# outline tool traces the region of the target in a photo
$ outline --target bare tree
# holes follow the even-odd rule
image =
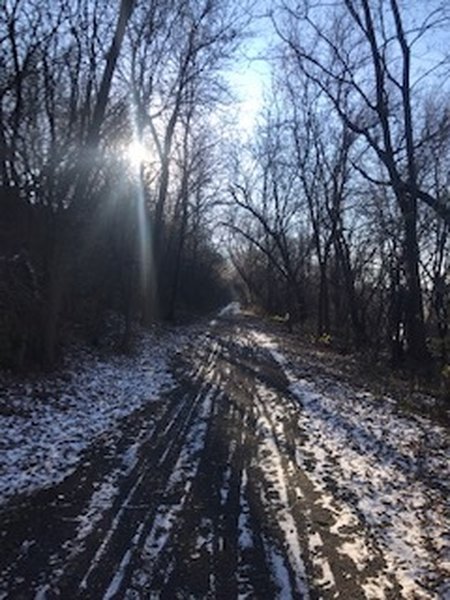
[[[268,113],[266,122],[259,132],[260,138],[253,151],[250,159],[241,159],[243,166],[238,180],[230,188],[232,208],[227,226],[238,235],[250,242],[266,256],[268,274],[273,269],[284,282],[285,288],[285,299],[282,304],[293,320],[304,321],[306,317],[304,293],[305,281],[304,265],[310,250],[310,244],[303,244],[299,238],[301,223],[298,218],[300,185],[295,170],[285,168],[288,152],[286,142],[288,131],[285,124],[278,115]]]
[[[325,23],[324,13],[319,3],[304,3],[301,8],[284,2],[279,18],[272,20],[294,68],[298,69],[320,89],[348,130],[366,143],[383,166],[401,212],[403,223],[403,257],[405,268],[407,295],[405,321],[408,350],[411,357],[419,360],[427,354],[426,347],[419,263],[419,249],[417,237],[418,201],[431,207],[448,223],[450,219],[448,206],[429,189],[420,186],[416,162],[418,148],[424,141],[417,138],[417,121],[414,106],[411,58],[411,48],[424,35],[442,24],[440,10],[432,11],[417,29],[407,31],[398,0],[383,1],[376,6],[365,0],[358,3],[351,0],[346,0],[331,7],[333,18],[330,26]],[[440,127],[447,127],[448,115],[430,135],[435,136]],[[360,169],[368,179],[372,177],[370,170]]]

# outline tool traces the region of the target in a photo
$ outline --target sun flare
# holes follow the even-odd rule
[[[148,149],[140,142],[134,139],[128,146],[125,151],[125,156],[128,161],[131,165],[136,167],[139,166],[148,159],[149,155]]]

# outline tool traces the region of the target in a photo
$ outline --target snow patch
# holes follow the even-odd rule
[[[226,306],[219,311],[218,315],[219,317],[232,316],[237,315],[241,313],[241,308],[239,303],[237,302],[232,302]]]
[[[114,427],[118,421],[159,398],[162,391],[172,386],[174,382],[169,369],[169,359],[176,349],[185,344],[186,340],[183,335],[169,334],[159,337],[147,331],[140,338],[136,354],[132,356],[115,355],[99,356],[81,348],[67,356],[64,372],[50,376],[11,382],[0,402],[0,428],[2,432],[0,443],[0,505],[18,493],[27,493],[59,483],[76,469],[82,454],[95,439]],[[131,453],[128,457],[131,466],[132,458]]]
[[[337,521],[330,529],[345,539],[338,551],[350,556],[361,572],[374,557],[373,549],[365,543],[363,537],[352,534],[351,529],[362,520],[370,528],[387,564],[387,573],[394,575],[402,587],[404,598],[442,598],[443,584],[437,583],[450,576],[444,557],[450,551],[445,513],[450,479],[448,433],[425,418],[398,414],[395,403],[387,402],[381,406],[369,392],[358,392],[336,380],[317,377],[312,381],[306,380],[280,351],[276,342],[271,336],[252,331],[248,338],[267,350],[289,381],[291,393],[301,408],[298,414],[298,425],[301,437],[294,451],[297,463],[318,489],[327,490],[333,481],[333,497],[339,508],[330,509]],[[383,597],[384,590],[392,588],[392,582],[372,578],[365,581],[367,596],[373,598]],[[265,399],[271,412],[276,405],[267,389]]]
[[[263,498],[263,501],[268,502],[276,511],[279,526],[282,532],[287,549],[287,553],[293,571],[295,575],[297,590],[305,599],[309,598],[305,566],[302,559],[302,553],[296,524],[292,514],[288,494],[287,484],[285,479],[281,453],[277,445],[277,437],[271,422],[267,416],[265,409],[264,395],[270,392],[263,386],[257,383],[257,394],[255,398],[255,405],[257,412],[257,421],[256,430],[259,441],[258,447],[259,451],[259,465],[268,484],[270,498]]]
[[[246,497],[247,483],[248,479],[246,470],[244,468],[242,475],[240,494],[240,510],[238,522],[239,539],[238,544],[241,550],[249,549],[253,547],[252,531],[250,525],[250,508]]]
[[[178,501],[160,505],[155,517],[152,528],[145,542],[143,556],[153,565],[168,541],[176,522],[184,506],[192,486],[192,482],[195,478],[201,458],[201,453],[205,444],[209,418],[211,414],[213,399],[217,392],[216,386],[210,386],[205,395],[203,387],[199,393],[199,397],[204,395],[199,412],[188,433],[180,454],[168,482],[165,495],[169,498],[176,496]]]

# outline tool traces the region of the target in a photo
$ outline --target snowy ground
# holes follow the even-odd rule
[[[327,376],[305,352],[298,356],[283,335],[268,334],[259,322],[240,315],[234,308],[191,336],[167,335],[158,342],[145,338],[136,356],[93,361],[93,356],[85,356],[56,384],[45,383],[47,395],[33,396],[33,387],[22,397],[19,386],[8,393],[15,415],[1,417],[12,424],[6,438],[10,451],[3,460],[6,475],[1,477],[3,498],[11,498],[0,514],[0,544],[5,551],[0,560],[0,598],[166,598],[234,598],[380,600],[446,600],[450,597],[448,551],[448,442],[447,430],[422,417],[402,413],[391,399],[378,400],[367,391],[344,383],[336,373]],[[14,491],[28,492],[27,501],[13,495]],[[44,492],[28,493],[40,486],[51,486]],[[168,370],[168,357],[174,355],[172,374]]]
[[[74,470],[82,458],[83,451],[105,432],[113,428],[118,421],[150,402],[157,400],[163,390],[174,384],[168,365],[169,358],[184,345],[185,337],[171,333],[156,335],[149,332],[141,334],[133,355],[96,354],[80,348],[73,349],[65,358],[65,366],[54,375],[45,377],[33,377],[19,381],[4,382],[0,402],[0,504],[18,493],[25,493],[60,482]]]
[[[333,528],[338,533],[357,525],[359,519],[370,529],[382,549],[387,573],[394,575],[401,586],[405,598],[450,598],[450,536],[448,516],[450,491],[449,431],[420,416],[400,415],[394,400],[384,397],[382,405],[371,394],[309,372],[308,379],[304,377],[305,365],[288,360],[273,337],[264,333],[250,332],[250,341],[268,350],[287,378],[290,391],[301,407],[297,425],[302,433],[295,448],[296,464],[306,471],[321,495],[323,506],[333,513],[335,520]],[[348,539],[339,550],[351,557],[361,572],[373,557],[373,552],[359,540]],[[391,587],[383,574],[368,580],[364,587],[368,597],[384,599]],[[267,405],[275,410],[277,400],[272,391],[263,388],[261,392]]]

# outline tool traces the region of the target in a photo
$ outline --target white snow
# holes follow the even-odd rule
[[[171,333],[160,336],[147,332],[140,336],[137,353],[130,355],[97,355],[84,349],[73,350],[66,358],[64,369],[53,376],[29,377],[20,381],[10,381],[0,401],[0,427],[2,434],[0,441],[0,505],[17,493],[28,493],[60,482],[76,468],[83,452],[97,438],[112,429],[117,422],[148,403],[158,400],[162,391],[174,385],[168,363],[170,358],[186,341],[184,336]],[[131,467],[133,463],[132,449],[127,458]]]
[[[252,533],[249,520],[250,508],[246,497],[247,483],[248,479],[246,470],[244,469],[242,473],[240,496],[240,510],[238,522],[238,527],[239,537],[238,544],[240,549],[243,550],[248,549],[253,547]]]
[[[277,589],[277,594],[276,596],[277,600],[289,600],[293,598],[293,594],[290,582],[289,575],[287,568],[282,555],[277,550],[268,540],[263,540],[265,553],[272,567],[272,577]],[[308,598],[308,595],[302,597]]]
[[[218,315],[219,317],[232,316],[237,315],[241,313],[241,308],[239,303],[237,302],[231,302],[231,303],[227,305],[219,311]]]
[[[117,471],[107,477],[99,486],[92,495],[86,510],[79,518],[79,524],[77,534],[77,543],[86,538],[90,533],[94,529],[104,513],[113,503],[116,496],[119,490],[117,483]]]
[[[336,488],[333,494],[334,509],[329,506],[336,519],[332,529],[346,539],[338,551],[351,557],[361,572],[373,556],[373,551],[363,538],[345,534],[349,526],[361,519],[370,528],[387,564],[387,572],[394,576],[401,585],[404,598],[441,598],[445,590],[437,584],[439,576],[444,582],[450,575],[444,556],[450,551],[446,516],[450,479],[448,434],[445,429],[424,418],[397,413],[394,402],[379,404],[370,393],[361,393],[333,379],[315,376],[313,381],[302,377],[301,371],[283,355],[273,337],[252,331],[248,340],[267,350],[288,379],[292,396],[298,403],[298,425],[301,436],[295,449],[296,462],[321,492],[325,501],[328,482],[332,479]],[[366,580],[365,588],[368,598],[383,597],[383,590],[392,586],[386,579]],[[268,391],[263,398],[272,414],[276,406]]]
[[[209,382],[205,382],[198,395],[197,399],[201,402],[198,416],[193,422],[187,434],[186,439],[166,487],[165,494],[169,498],[177,496],[177,501],[161,504],[157,511],[151,530],[145,542],[144,549],[144,555],[152,565],[165,546],[187,499],[197,472],[201,457],[201,453],[205,443],[208,424],[212,409],[213,398],[217,392],[216,386],[211,386]],[[197,402],[194,400],[194,409]]]
[[[256,432],[258,439],[259,466],[268,484],[268,488],[274,492],[269,498],[264,498],[263,501],[275,508],[277,513],[278,525],[282,531],[290,564],[295,575],[297,590],[306,600],[309,596],[305,566],[302,559],[302,551],[299,540],[299,536],[294,518],[291,511],[287,485],[282,464],[283,458],[277,443],[279,436],[275,430],[277,425],[273,425],[266,412],[264,398],[268,390],[262,385],[258,383],[256,387],[257,393],[254,398],[257,419]],[[272,411],[271,416],[275,424],[280,422],[276,419],[276,414]],[[275,564],[282,569],[274,554],[273,559]]]
[[[321,574],[320,577],[314,577],[314,585],[320,589],[328,589],[335,586],[335,579],[328,560],[323,555],[323,541],[319,533],[315,532],[308,536],[308,545],[309,547],[311,560],[317,571]]]
[[[221,503],[224,507],[228,499],[230,488],[230,482],[232,474],[232,463],[235,451],[236,451],[236,441],[232,440],[229,446],[228,459],[226,467],[223,476],[222,486],[220,490]]]
[[[125,553],[113,578],[103,596],[103,600],[110,600],[116,597],[116,595],[119,591],[128,566],[131,560],[137,544],[142,533],[145,524],[143,521],[138,528],[133,538],[130,546]]]

